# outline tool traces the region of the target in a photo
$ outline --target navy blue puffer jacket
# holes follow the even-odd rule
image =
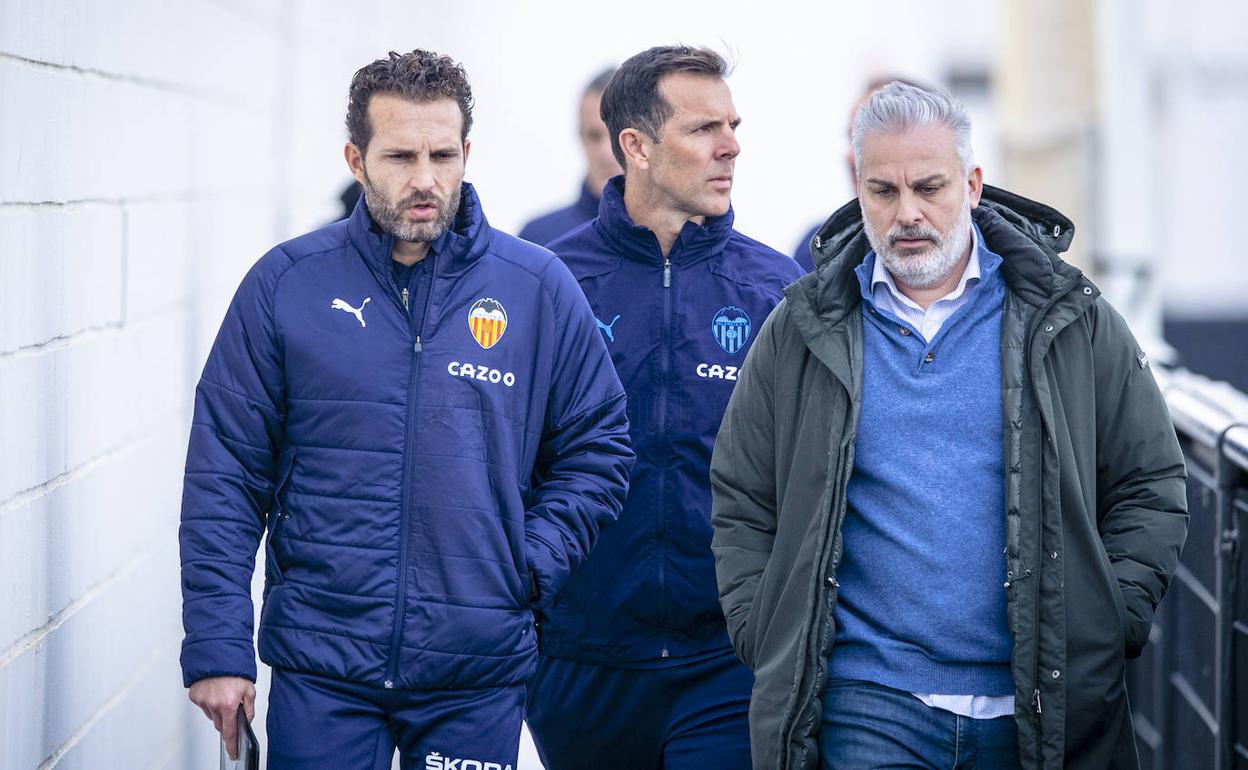
[[[801,276],[802,271],[790,258],[733,230],[733,211],[699,225],[687,222],[665,261],[654,233],[633,223],[623,203],[623,176],[607,184],[597,218],[549,245],[574,273],[591,304],[629,399],[629,419],[637,460],[626,505],[618,523],[604,534],[592,556],[572,574],[543,625],[543,653],[558,657],[617,664],[692,655],[730,647],[719,602],[711,549],[709,466],[714,440],[740,368],[759,327],[782,297],[784,287]]]
[[[434,275],[426,307],[406,309],[390,272],[392,239],[374,225],[362,199],[351,218],[280,245],[264,256],[247,275],[230,306],[197,388],[184,488],[181,545],[185,637],[181,659],[185,683],[216,674],[255,678],[249,583],[257,547],[267,529],[265,595],[259,639],[260,656],[267,664],[381,686],[426,689],[502,686],[527,681],[536,663],[533,603],[549,600],[621,509],[632,459],[622,390],[585,299],[565,266],[548,251],[489,228],[471,185],[464,184],[457,223],[429,249]]]

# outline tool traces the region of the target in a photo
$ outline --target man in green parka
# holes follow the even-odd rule
[[[985,185],[971,155],[969,118],[949,95],[893,82],[875,93],[855,117],[852,137],[859,197],[832,215],[814,238],[815,271],[793,284],[758,334],[719,431],[711,469],[715,558],[722,604],[736,652],[756,673],[749,720],[754,766],[761,769],[909,767],[1040,768],[1135,768],[1138,764],[1124,681],[1124,660],[1139,654],[1177,562],[1187,529],[1183,457],[1148,362],[1124,322],[1082,273],[1057,257],[1072,241],[1073,224],[1049,207]]]

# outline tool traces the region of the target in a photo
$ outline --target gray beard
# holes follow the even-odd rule
[[[970,244],[971,234],[971,211],[968,198],[964,196],[963,207],[958,219],[948,233],[941,234],[929,227],[895,227],[882,237],[868,224],[864,228],[871,246],[896,283],[908,288],[917,289],[929,289],[942,283],[965,254]],[[893,241],[908,238],[928,238],[933,244],[920,254],[903,254],[893,247]]]
[[[415,194],[404,199],[397,204],[379,188],[372,185],[365,172],[364,192],[366,205],[375,222],[385,231],[401,241],[430,243],[436,240],[451,227],[457,214],[461,199],[460,186],[455,187],[447,202],[431,194]],[[423,223],[408,222],[403,217],[403,211],[419,202],[433,202],[438,208],[438,214],[433,222]]]

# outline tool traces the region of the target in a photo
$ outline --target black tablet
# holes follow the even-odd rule
[[[238,760],[230,760],[223,739],[220,743],[220,770],[259,770],[259,759],[260,751],[258,742],[247,718],[244,707],[240,703],[237,713],[237,737],[239,744]]]

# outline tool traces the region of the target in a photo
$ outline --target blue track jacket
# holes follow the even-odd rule
[[[625,663],[687,656],[729,646],[717,591],[711,543],[709,467],[713,443],[739,370],[758,328],[782,297],[784,287],[803,274],[792,259],[734,231],[732,210],[699,226],[688,221],[665,261],[653,232],[632,222],[623,203],[623,176],[607,184],[596,219],[575,229],[549,246],[572,270],[590,302],[611,357],[628,394],[631,432],[637,459],[625,508],[617,525],[605,533],[593,555],[574,572],[543,623],[543,654],[600,663]]]
[[[537,662],[533,607],[549,600],[621,510],[632,460],[623,392],[587,303],[565,266],[548,251],[490,228],[472,186],[464,183],[457,221],[429,250],[434,276],[425,306],[408,308],[390,273],[392,238],[374,225],[362,198],[350,218],[280,245],[260,259],[243,281],[225,317],[197,389],[186,469],[180,534],[185,632],[181,660],[186,685],[214,674],[255,678],[250,583],[258,544],[265,534],[267,566],[259,640],[260,658],[271,665],[380,686],[420,689],[478,688],[523,683]]]

